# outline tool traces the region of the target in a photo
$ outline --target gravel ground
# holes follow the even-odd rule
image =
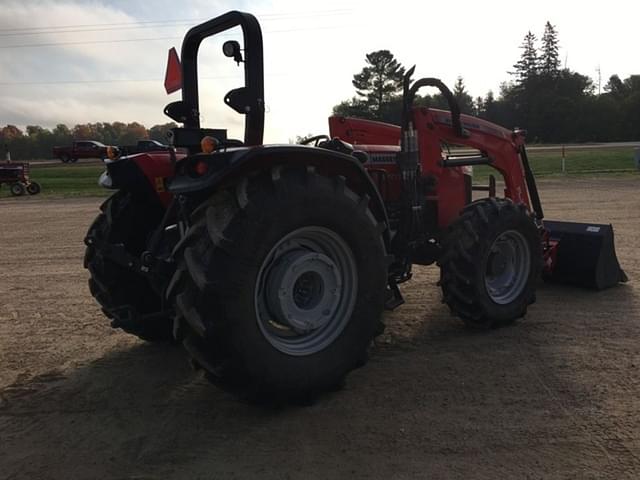
[[[414,280],[402,287],[408,303],[386,316],[387,332],[375,343],[370,364],[350,375],[345,389],[322,397],[312,406],[273,410],[247,405],[208,384],[197,372],[192,371],[179,348],[146,344],[109,327],[87,290],[87,272],[82,268],[83,236],[101,199],[0,199],[0,478],[23,479],[127,478],[136,479],[259,478],[263,479],[392,478],[480,478],[640,478],[640,347],[640,304],[637,283],[640,278],[640,219],[639,177],[545,179],[539,183],[548,219],[614,223],[618,256],[631,281],[603,293],[540,284],[538,298],[525,319],[510,327],[486,333],[471,333],[440,304],[436,267],[417,268]]]

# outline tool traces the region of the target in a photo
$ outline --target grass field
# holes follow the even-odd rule
[[[603,149],[565,150],[565,174],[572,175],[592,175],[631,174],[638,173],[634,161],[634,153],[632,148],[601,148]],[[529,151],[528,155],[532,170],[536,176],[563,175],[561,154],[560,150],[555,151]],[[486,180],[488,174],[496,172],[490,167],[480,166],[474,168],[474,180]]]
[[[38,166],[35,164],[31,164],[31,172],[30,176],[33,181],[37,181],[41,186],[41,195],[46,196],[64,197],[81,196],[97,196],[109,195],[110,192],[99,186],[97,182],[100,175],[104,170],[104,166],[100,165],[56,165]],[[5,197],[10,196],[8,186],[3,185],[0,196]]]
[[[101,165],[56,165],[38,166],[32,163],[31,174],[32,179],[40,183],[42,187],[41,195],[57,197],[88,196],[108,196],[111,192],[97,185],[98,177],[105,168]],[[601,148],[603,149],[566,150],[565,159],[566,174],[608,175],[619,174],[633,175],[638,173],[634,163],[632,148]],[[556,175],[562,175],[561,151],[529,151],[529,158],[533,171],[537,176]],[[486,181],[488,174],[495,172],[491,167],[480,166],[474,168],[474,181],[479,182]],[[0,197],[11,196],[6,185],[0,191]]]
[[[565,150],[565,166],[567,174],[579,173],[583,174],[594,173],[618,172],[627,170],[631,171],[635,170],[632,148],[604,148],[600,149],[576,150]],[[528,154],[533,171],[538,175],[562,174],[561,151],[533,151]]]

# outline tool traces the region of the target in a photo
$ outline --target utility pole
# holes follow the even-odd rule
[[[601,92],[601,68],[599,64],[596,69],[596,71],[598,75],[598,96],[600,96]]]

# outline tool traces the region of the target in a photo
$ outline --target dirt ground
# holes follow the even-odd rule
[[[640,478],[640,241],[640,176],[631,177],[544,179],[540,190],[548,219],[614,223],[618,256],[631,282],[600,293],[565,287],[540,285],[538,299],[525,319],[511,327],[486,333],[470,333],[440,304],[436,267],[417,269],[415,279],[403,288],[408,303],[386,317],[387,332],[374,346],[370,363],[349,376],[346,389],[324,396],[314,406],[266,409],[244,404],[212,386],[191,368],[178,348],[146,344],[109,327],[87,290],[87,272],[82,268],[83,236],[97,209],[100,199],[55,200],[39,198],[3,199],[0,208],[0,479],[43,479],[110,478],[121,479],[216,479],[463,478]]]

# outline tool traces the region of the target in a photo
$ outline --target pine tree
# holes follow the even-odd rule
[[[519,61],[513,66],[515,70],[513,73],[517,78],[518,83],[522,83],[534,76],[538,73],[538,68],[539,60],[535,45],[536,39],[535,35],[530,31],[528,31],[523,40],[523,42],[520,47],[523,50]]]
[[[458,76],[452,92],[458,103],[461,111],[463,113],[471,114],[475,113],[474,102],[472,97],[467,93],[463,78],[464,77]]]
[[[554,27],[548,20],[545,26],[545,30],[541,40],[541,53],[539,59],[539,68],[541,73],[546,76],[555,76],[559,73],[560,67],[558,34]]]
[[[393,96],[402,90],[402,81],[405,70],[389,50],[378,50],[370,53],[366,55],[366,65],[362,71],[354,76],[352,82],[359,96],[364,98],[369,107],[379,116],[382,111],[383,105],[391,100]]]

